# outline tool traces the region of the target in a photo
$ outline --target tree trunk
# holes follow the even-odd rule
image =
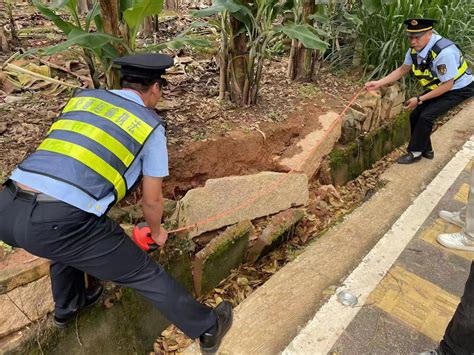
[[[100,8],[102,16],[104,19],[103,24],[104,22],[104,30],[108,33],[120,37],[121,33],[119,27],[119,7],[118,0],[99,0]]]
[[[4,0],[0,0],[0,52],[5,52],[9,51],[9,43],[6,32],[4,30],[3,26],[8,23],[6,4]]]
[[[77,3],[78,11],[80,14],[84,14],[88,13],[89,9],[88,0],[78,0]]]
[[[228,59],[229,61],[228,54],[228,43],[226,35],[223,30],[221,33],[221,49],[219,55],[219,72],[220,76],[219,85],[219,99],[224,100],[226,92],[228,91]],[[224,23],[225,19],[222,19],[223,24]]]
[[[145,37],[149,37],[153,35],[154,31],[153,21],[153,17],[151,16],[147,16],[144,20],[142,27],[143,34]]]
[[[5,33],[2,26],[1,28],[0,26],[0,53],[9,51],[9,47],[8,40]]]
[[[179,4],[179,0],[165,0],[164,7],[165,9],[173,11],[177,11],[178,9]]]
[[[100,83],[98,75],[94,61],[94,56],[89,49],[83,49],[84,56],[83,57],[88,67],[90,76],[92,80],[94,88],[96,89],[100,88]]]
[[[249,104],[248,90],[247,65],[248,55],[247,40],[245,32],[231,38],[230,37],[229,60],[229,70],[227,74],[228,82],[228,88],[231,101],[239,105],[244,106]],[[242,24],[237,20],[231,16],[230,23],[232,29],[232,33],[236,33]]]
[[[159,30],[159,16],[157,15],[152,15],[153,19],[153,29],[154,33],[157,33]]]
[[[104,21],[104,31],[115,36],[124,38],[127,43],[129,40],[128,35],[128,31],[124,29],[123,34],[120,30],[119,21],[119,5],[118,0],[99,0],[100,7],[102,16],[107,21]],[[107,82],[107,87],[110,89],[115,89],[120,87],[120,79],[118,70],[110,65],[110,68],[105,74]],[[127,50],[121,46],[117,46],[117,49],[121,55]]]
[[[291,42],[291,47],[289,57],[289,61],[287,69],[287,76],[293,81],[296,75],[295,70],[295,64],[297,51],[296,50],[298,42],[297,40],[293,39]]]
[[[290,66],[288,70],[289,78],[293,80],[304,81],[311,81],[314,73],[315,64],[317,59],[317,54],[315,50],[307,49],[298,41],[293,41],[290,58]],[[315,12],[315,0],[303,0],[303,9],[302,21],[303,23],[312,24],[312,21],[307,17]]]
[[[12,5],[11,0],[6,0],[6,6],[7,8],[10,25],[11,31],[11,43],[14,47],[18,47],[20,46],[20,42],[16,31],[16,27],[15,22],[13,16]]]

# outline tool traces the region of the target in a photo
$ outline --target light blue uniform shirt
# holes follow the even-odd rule
[[[432,61],[432,67],[436,73],[441,82],[445,82],[451,80],[457,75],[460,62],[461,54],[460,50],[454,45],[452,45],[442,50],[438,56]],[[417,53],[418,65],[426,58],[429,52],[436,42],[442,37],[436,34],[433,34],[429,42],[421,51]],[[465,73],[454,84],[452,90],[464,88],[472,82],[472,75]],[[411,56],[411,49],[409,49],[406,54],[404,64],[411,66],[413,63]],[[441,65],[446,66],[446,73],[441,74],[437,68]]]
[[[113,192],[98,201],[93,198],[81,190],[69,184],[43,175],[23,171],[16,168],[12,174],[11,179],[76,207],[87,212],[100,216],[106,212],[109,206],[114,200],[114,196]],[[125,174],[125,178],[129,187],[138,179],[141,172],[144,176],[159,177],[164,177],[169,174],[168,167],[168,160],[167,145],[164,127],[160,126],[150,135],[142,150]],[[143,102],[139,95],[132,91],[126,90],[110,90],[112,92],[137,103],[144,106]]]

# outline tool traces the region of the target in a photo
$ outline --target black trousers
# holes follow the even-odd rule
[[[41,202],[20,197],[8,189],[4,189],[0,194],[0,239],[11,246],[23,248],[32,254],[52,260],[50,271],[53,296],[55,303],[55,311],[58,316],[69,314],[81,308],[85,303],[85,291],[84,272],[101,280],[111,280],[117,284],[133,288],[147,299],[170,321],[191,338],[196,338],[217,323],[216,315],[212,309],[199,303],[158,264],[132,242],[119,225],[106,216],[98,217],[83,211],[63,202]]]
[[[407,150],[410,152],[423,152],[433,150],[431,143],[430,137],[434,123],[440,116],[469,98],[474,96],[474,81],[471,84],[461,89],[453,90],[449,91],[438,97],[427,101],[422,104],[417,106],[410,114],[411,134],[411,138]]]
[[[446,329],[444,337],[439,346],[440,353],[444,355],[469,355],[474,354],[474,261],[471,265],[470,273],[466,283],[464,293],[453,317]]]

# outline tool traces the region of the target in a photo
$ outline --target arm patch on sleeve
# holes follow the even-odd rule
[[[437,71],[438,71],[440,75],[445,75],[447,72],[447,68],[445,64],[440,64],[438,65],[437,66]]]

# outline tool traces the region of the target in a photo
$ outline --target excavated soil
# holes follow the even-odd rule
[[[170,149],[169,156],[170,176],[165,180],[164,189],[165,195],[170,198],[175,198],[184,194],[187,190],[204,185],[205,181],[210,178],[216,178],[235,175],[243,175],[255,173],[262,171],[281,171],[276,162],[278,157],[282,155],[289,147],[293,147],[297,141],[309,133],[320,128],[318,117],[323,114],[322,110],[313,104],[309,103],[301,106],[299,110],[293,113],[286,122],[278,123],[262,123],[259,129],[249,130],[241,129],[235,130],[223,137],[212,138],[205,141],[193,142],[181,149],[175,146]]]

